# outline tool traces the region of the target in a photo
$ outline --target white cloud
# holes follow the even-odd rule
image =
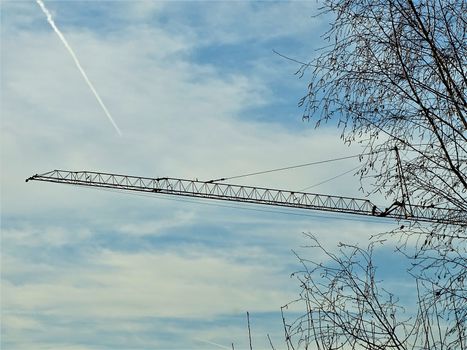
[[[125,234],[132,235],[156,235],[167,230],[187,226],[194,223],[194,212],[189,212],[179,211],[167,217],[164,217],[157,220],[152,220],[148,219],[143,222],[127,222],[122,224],[115,228],[117,232],[121,232]]]
[[[51,32],[47,37],[21,33],[14,41],[8,41],[6,64],[9,79],[5,91],[3,153],[3,161],[12,165],[4,170],[4,180],[8,182],[5,192],[10,207],[17,203],[18,209],[28,205],[22,196],[31,196],[32,186],[21,183],[24,178],[38,172],[59,168],[102,170],[143,175],[209,178],[325,158],[350,152],[336,141],[338,133],[322,130],[315,132],[291,132],[278,125],[250,122],[238,118],[244,110],[259,103],[265,103],[262,90],[268,89],[258,78],[241,76],[226,77],[217,75],[216,70],[209,66],[191,65],[183,58],[170,64],[163,58],[160,63],[147,48],[158,45],[147,36],[135,37],[134,41],[113,39],[105,41],[83,34],[69,36],[99,90],[125,134],[122,138],[115,138],[104,117],[64,51]],[[302,179],[289,179],[283,174],[277,174],[275,183],[264,181],[263,185],[287,186],[291,183],[300,183],[299,187],[318,181],[334,170],[321,168],[298,172]],[[40,59],[28,61],[22,57],[36,57],[39,53]],[[155,40],[168,41],[158,35]],[[54,192],[58,199],[61,189]],[[261,184],[262,179],[252,181]]]
[[[86,266],[74,266],[66,265],[53,268],[49,265],[49,276],[43,274],[43,279],[17,284],[5,281],[3,291],[6,313],[14,310],[27,313],[44,312],[58,316],[90,317],[103,318],[170,317],[211,317],[217,314],[226,314],[246,309],[256,312],[267,311],[276,309],[293,295],[276,286],[288,280],[288,276],[283,276],[281,280],[274,269],[267,266],[233,263],[221,257],[184,251],[160,253],[153,251],[146,253],[120,253],[113,251],[103,251],[95,256],[88,256]],[[10,258],[8,262],[23,265],[23,270],[40,271],[33,264],[25,264]],[[9,268],[5,265],[5,275],[10,275]]]
[[[190,12],[195,14],[196,20],[193,21],[196,29],[203,36],[198,38],[203,43],[235,43],[240,41],[257,40],[268,40],[280,37],[289,37],[293,38],[297,35],[302,35],[321,24],[319,19],[314,19],[310,16],[316,11],[317,3],[303,1],[289,2],[277,2],[271,3],[265,7],[253,2],[228,2],[218,1],[216,2],[206,2],[202,8],[197,4],[192,7],[188,6]],[[181,21],[185,20],[189,23],[188,19],[177,15],[180,8],[187,8],[187,3],[181,2],[176,8],[173,14],[176,28],[182,28],[189,31],[194,31]]]
[[[307,28],[309,3],[237,3],[203,4],[210,7],[196,25],[190,26],[182,4],[167,5],[156,2],[126,2],[115,10],[124,22],[121,29],[106,33],[65,26],[64,32],[123,133],[123,137],[117,137],[53,32],[31,30],[26,24],[37,23],[29,17],[42,17],[23,5],[7,7],[21,23],[12,30],[2,27],[2,115],[1,146],[3,307],[10,341],[27,348],[30,344],[23,329],[52,327],[59,339],[69,338],[72,333],[92,340],[98,330],[53,323],[62,319],[72,323],[92,319],[106,330],[133,329],[135,334],[142,331],[133,321],[153,316],[182,318],[211,317],[232,313],[269,312],[293,298],[295,288],[285,267],[297,263],[289,250],[305,243],[300,232],[313,230],[331,245],[337,240],[367,240],[367,224],[257,212],[150,199],[41,183],[25,183],[24,179],[35,173],[60,168],[75,170],[98,170],[146,176],[167,176],[210,179],[357,153],[339,143],[338,134],[330,129],[312,130],[305,124],[300,132],[280,124],[251,121],[243,115],[254,108],[264,108],[265,113],[276,113],[267,107],[273,100],[283,98],[270,84],[274,71],[271,67],[248,72],[227,73],[218,66],[191,60],[191,54],[199,47],[214,42],[237,43],[247,39],[266,40],[280,36],[295,35]],[[275,173],[267,176],[239,179],[239,183],[293,189],[297,190],[353,167],[353,161],[317,168],[305,168],[293,173]],[[355,187],[349,181],[326,184],[319,191],[345,195],[356,194]],[[196,330],[204,339],[221,343],[227,330]],[[42,338],[43,348],[93,349],[74,341],[52,345]],[[159,247],[172,231],[179,234],[178,241],[167,247]],[[158,21],[163,14],[180,24],[163,26]],[[137,246],[126,250],[118,246],[122,241]],[[201,240],[212,233],[212,243]]]

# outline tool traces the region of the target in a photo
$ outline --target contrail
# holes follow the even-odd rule
[[[205,340],[199,339],[195,339],[195,340],[206,343],[212,345],[216,346],[220,348],[230,350],[231,348],[220,344]]]
[[[122,134],[119,128],[115,122],[95,89],[81,65],[77,57],[63,35],[57,27],[54,22],[51,14],[45,6],[42,0],[36,0],[37,4],[39,5],[46,16],[48,22],[59,37],[64,45],[67,49],[72,57],[77,67],[100,105],[108,118],[120,136]]]

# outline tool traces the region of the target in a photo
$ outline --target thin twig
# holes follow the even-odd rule
[[[271,347],[273,349],[271,350],[275,350],[275,347],[273,345],[269,334],[267,334],[268,339]]]
[[[247,318],[248,326],[249,342],[250,350],[252,350],[252,342],[251,335],[250,322],[249,313],[247,310]]]

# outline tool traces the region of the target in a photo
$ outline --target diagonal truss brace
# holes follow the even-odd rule
[[[219,183],[211,181],[207,182],[166,177],[158,178],[141,177],[89,171],[78,171],[54,170],[46,173],[30,177],[26,181],[40,181],[94,187],[161,194],[250,203],[303,209],[343,213],[377,217],[385,217],[400,220],[407,220],[423,222],[429,222],[467,226],[467,212],[445,208],[411,205],[410,215],[402,203],[396,202],[389,208],[382,210],[368,200],[362,199],[275,189]]]

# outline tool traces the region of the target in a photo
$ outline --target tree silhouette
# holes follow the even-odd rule
[[[342,130],[342,139],[348,143],[359,143],[364,146],[363,167],[359,173],[363,190],[368,194],[380,193],[397,205],[403,207],[407,216],[411,216],[411,205],[416,204],[428,207],[443,207],[467,211],[467,74],[467,3],[463,0],[324,0],[321,15],[331,18],[330,28],[323,38],[328,42],[309,63],[303,64],[297,73],[310,81],[306,95],[299,101],[304,110],[304,120],[314,121],[317,127],[328,121],[335,121]],[[305,269],[297,274],[303,289],[299,301],[306,305],[307,313],[290,324],[286,324],[288,347],[313,346],[319,349],[467,349],[467,231],[467,227],[459,225],[415,223],[400,225],[391,232],[375,235],[367,249],[342,244],[340,253],[334,254],[323,248],[313,235],[311,247],[326,253],[328,263],[301,260]],[[411,262],[410,272],[417,288],[417,313],[411,318],[404,315],[396,297],[385,292],[376,278],[372,257],[375,244],[389,238],[396,239],[398,251]]]

